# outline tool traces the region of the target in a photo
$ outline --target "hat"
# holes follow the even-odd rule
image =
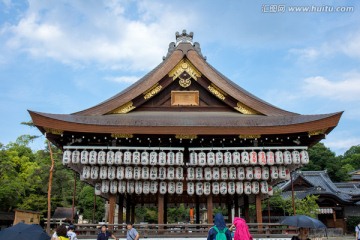
[[[73,225],[71,225],[67,228],[70,230],[75,230],[75,226]]]

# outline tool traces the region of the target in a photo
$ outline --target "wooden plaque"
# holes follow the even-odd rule
[[[172,91],[171,94],[171,105],[174,106],[199,106],[199,91]]]

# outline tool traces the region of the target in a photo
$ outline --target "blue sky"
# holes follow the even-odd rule
[[[72,113],[94,105],[114,95],[144,75],[162,61],[162,56],[166,55],[168,44],[175,40],[175,32],[185,29],[194,32],[194,41],[200,42],[203,54],[207,57],[207,61],[236,83],[257,96],[283,109],[304,114],[313,114],[345,111],[339,125],[323,142],[339,155],[352,146],[360,143],[360,2],[356,0],[341,1],[301,0],[246,0],[221,1],[197,0],[167,1],[99,0],[75,1],[71,0],[27,1],[0,0],[0,79],[1,83],[0,106],[0,142],[6,144],[23,134],[40,134],[19,123],[30,119],[26,109],[55,113]],[[34,150],[43,147],[43,138],[33,144]],[[336,7],[351,7],[343,13]],[[300,12],[290,11],[293,6],[300,7]],[[311,7],[313,12],[306,12],[302,7]],[[325,7],[330,7],[333,11],[326,11]]]

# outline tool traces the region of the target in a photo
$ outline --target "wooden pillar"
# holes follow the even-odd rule
[[[207,197],[207,214],[208,224],[213,224],[213,201],[212,194],[209,194]]]
[[[123,209],[124,201],[124,197],[123,195],[119,195],[119,199],[118,206],[119,204],[118,215],[118,224],[122,224],[124,220],[123,217]]]
[[[131,220],[129,220],[133,223],[135,223],[135,212],[136,202],[135,204],[134,199],[132,199],[131,210]]]
[[[255,198],[256,210],[256,215],[257,223],[259,224],[258,227],[258,232],[261,233],[262,233],[262,214],[261,197],[262,197],[261,194],[258,194],[255,196],[256,200]]]
[[[164,195],[164,222],[166,225],[168,221],[167,218],[167,214],[168,210],[167,212],[168,207],[167,206],[168,202],[167,195]]]
[[[195,222],[196,224],[200,224],[200,206],[199,197],[200,196],[196,195],[196,200],[195,215],[196,220]]]
[[[238,197],[239,197],[236,193],[234,200],[234,217],[240,217],[239,214],[239,206]]]
[[[164,224],[164,195],[163,195],[159,193],[158,196],[158,224]],[[163,230],[163,226],[159,226],[158,229],[159,229],[159,233],[163,233],[162,228]]]
[[[131,200],[129,195],[127,195],[126,200],[126,222],[130,222],[130,218],[131,204]]]
[[[244,217],[247,223],[251,222],[250,221],[249,214],[249,199],[248,195],[244,195]]]
[[[108,220],[109,224],[114,224],[115,211],[116,207],[116,201],[117,195],[115,194],[109,194],[109,205]],[[111,226],[108,227],[111,229],[113,229],[113,227]]]
[[[232,201],[230,201],[232,200],[228,201],[227,207],[228,213],[228,223],[232,223]]]

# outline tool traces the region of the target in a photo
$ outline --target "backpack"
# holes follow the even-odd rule
[[[225,234],[228,229],[226,227],[222,230],[221,231],[216,227],[218,226],[214,226],[213,229],[217,232],[216,236],[216,240],[227,240],[226,234]]]

